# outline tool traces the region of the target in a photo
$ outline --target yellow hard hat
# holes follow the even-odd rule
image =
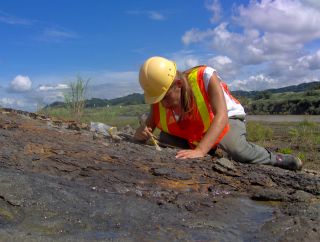
[[[176,75],[176,65],[174,62],[162,57],[156,56],[150,58],[146,60],[144,64],[141,66],[139,74],[139,80],[140,84],[144,91],[145,102],[148,104],[152,104],[161,101],[170,87]]]

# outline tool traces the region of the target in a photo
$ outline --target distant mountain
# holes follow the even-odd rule
[[[313,90],[318,89],[320,89],[320,82],[312,82],[308,83],[304,83],[296,85],[289,86],[275,89],[268,89],[261,91],[242,91],[240,90],[236,91],[232,91],[232,93],[236,96],[251,98],[262,93],[276,93],[295,92],[300,92]]]
[[[232,91],[233,95],[238,98],[245,108],[247,113],[256,114],[285,114],[283,113],[292,114],[320,114],[320,82],[312,82],[308,83],[304,83],[297,85],[289,86],[276,89],[269,89],[261,91]],[[110,100],[106,99],[93,98],[89,100],[86,100],[86,108],[104,107],[108,105],[123,105],[144,104],[144,94],[134,93],[123,97],[111,99]],[[64,107],[64,102],[55,102],[49,105],[51,107]]]
[[[143,104],[145,103],[143,94],[135,93],[122,97],[116,98],[108,100],[108,99],[93,98],[88,100],[86,100],[85,104],[86,108],[103,107],[107,106],[108,105],[121,105],[125,106],[126,105]],[[66,104],[63,102],[55,102],[47,106],[51,107],[62,107]]]
[[[144,98],[143,94],[135,93],[122,97],[109,100],[109,104],[112,105],[127,105],[140,104],[144,104]]]

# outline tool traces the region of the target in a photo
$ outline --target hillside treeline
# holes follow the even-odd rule
[[[291,100],[269,101],[262,101],[258,102],[253,101],[252,103],[244,105],[247,114],[289,114],[296,115],[305,114],[316,115],[320,115],[320,97],[318,100],[298,99]]]
[[[245,108],[247,114],[291,114],[297,115],[301,114],[320,115],[320,82],[313,82],[309,83],[303,83],[298,85],[285,87],[276,89],[270,89],[262,91],[236,91],[232,92],[235,97],[237,97]],[[145,104],[143,94],[135,93],[126,96],[108,100],[108,99],[93,98],[85,101],[85,108],[93,108],[120,105],[124,106],[128,105]],[[64,106],[64,102],[55,102],[48,106],[53,107],[60,107]]]

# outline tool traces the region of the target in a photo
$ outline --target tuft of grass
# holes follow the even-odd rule
[[[261,124],[257,122],[252,121],[247,123],[247,136],[248,140],[254,142],[259,141],[263,142],[269,140],[271,140],[273,137],[273,131],[270,127],[266,127]]]
[[[298,156],[301,160],[306,161],[316,161],[318,156],[317,157],[320,141],[320,124],[306,120],[305,120],[295,125],[295,127],[290,128],[288,133],[290,138],[290,146],[296,150],[300,151],[299,152]]]
[[[279,150],[280,153],[285,154],[293,154],[293,150],[290,148],[283,148]]]
[[[301,152],[296,156],[302,161],[305,162],[307,157],[305,153]]]
[[[68,108],[70,113],[74,116],[76,120],[80,121],[84,111],[85,105],[86,95],[88,84],[90,80],[91,79],[85,80],[80,77],[77,77],[77,80],[69,84],[69,88],[70,88],[68,92],[64,94],[65,103]]]
[[[309,127],[313,128],[317,126],[318,125],[314,122],[310,121],[306,119],[305,119],[297,124],[299,125],[297,126],[302,127]]]

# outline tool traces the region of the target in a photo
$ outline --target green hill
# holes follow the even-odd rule
[[[241,91],[236,91],[232,92],[240,101],[244,105],[245,109],[248,114],[303,114],[320,115],[320,82],[312,82],[310,83],[304,83],[297,85],[291,86],[275,89],[269,89],[261,91],[253,91],[249,92]]]
[[[269,89],[261,91],[232,91],[232,94],[240,100],[248,114],[315,114],[320,115],[320,82],[312,82],[275,89]],[[93,98],[89,100],[86,100],[86,108],[94,108],[119,105],[124,106],[130,105],[145,104],[143,94],[134,93],[126,96],[108,100],[108,99]],[[51,107],[64,107],[64,102],[56,102],[49,105]]]
[[[91,108],[104,107],[112,105],[120,105],[124,106],[128,105],[145,104],[143,94],[135,93],[126,96],[113,99],[106,99],[94,98],[86,100],[85,104],[86,108]],[[64,107],[66,103],[62,102],[54,102],[47,106],[52,107]]]
[[[296,85],[289,86],[275,89],[268,89],[261,91],[240,91],[242,90],[236,91],[232,91],[232,93],[236,96],[246,97],[250,98],[254,98],[257,96],[263,95],[265,93],[271,93],[269,94],[276,93],[296,92],[304,92],[306,91],[320,89],[320,82],[311,82],[309,83],[304,83]]]

